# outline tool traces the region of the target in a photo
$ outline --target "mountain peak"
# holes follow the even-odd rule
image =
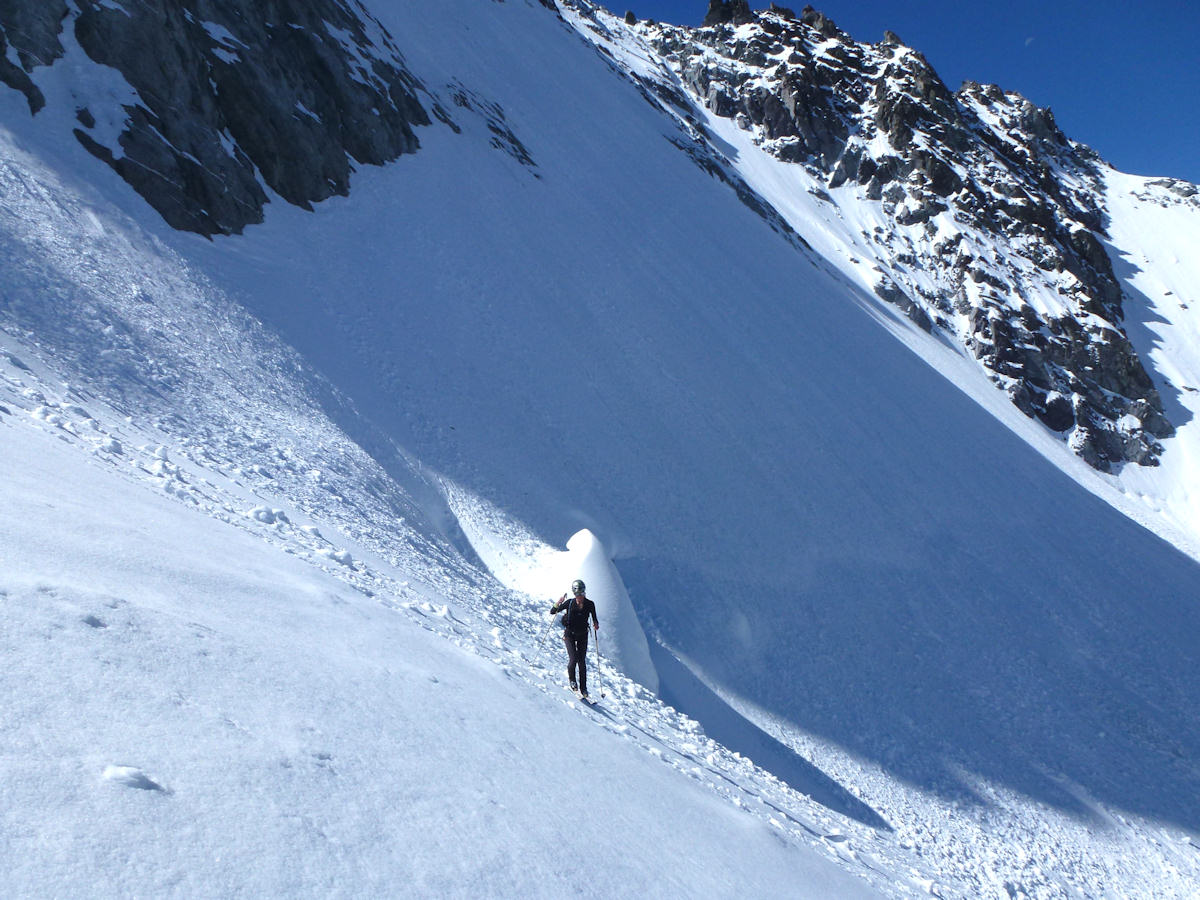
[[[708,27],[721,24],[730,24],[739,25],[754,21],[755,17],[747,0],[711,0],[701,27]]]

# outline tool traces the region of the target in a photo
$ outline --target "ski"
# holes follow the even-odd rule
[[[591,696],[585,696],[576,688],[569,685],[565,688],[576,696],[575,697],[584,703],[590,706],[595,706],[597,702],[589,697]]]

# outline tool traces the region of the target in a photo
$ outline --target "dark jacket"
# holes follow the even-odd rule
[[[573,636],[586,636],[588,632],[588,616],[598,626],[598,621],[595,604],[590,599],[584,598],[581,606],[577,605],[573,597],[557,604],[552,608],[551,613],[564,612],[561,625]]]

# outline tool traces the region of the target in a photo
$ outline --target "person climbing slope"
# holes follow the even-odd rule
[[[581,580],[574,580],[571,586],[573,598],[568,600],[565,593],[550,611],[551,616],[563,611],[564,640],[568,655],[568,664],[567,671],[571,689],[577,691],[583,699],[588,699],[586,655],[588,644],[588,621],[589,615],[597,632],[599,627],[595,604],[585,596],[585,583]],[[578,681],[575,675],[578,670]]]

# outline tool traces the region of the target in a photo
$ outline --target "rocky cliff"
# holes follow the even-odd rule
[[[77,107],[75,136],[89,151],[112,167],[174,227],[207,235],[235,233],[261,220],[269,190],[302,208],[336,194],[347,194],[354,163],[381,164],[418,149],[414,127],[431,122],[417,96],[421,86],[408,70],[391,36],[354,0],[18,0],[0,0],[0,81],[22,92],[36,115],[46,102],[32,75],[70,52],[82,51],[93,62],[116,69],[133,90],[133,98],[114,109],[111,97],[88,98]],[[116,129],[100,127],[107,120],[119,123]]]
[[[811,6],[798,12],[779,6],[753,13],[743,0],[712,0],[701,29],[632,20],[621,25],[650,46],[671,74],[647,86],[645,73],[631,73],[652,98],[704,140],[703,116],[688,112],[688,103],[736,123],[769,155],[812,174],[819,196],[841,209],[867,207],[884,226],[862,234],[879,274],[873,289],[926,330],[946,333],[969,349],[1021,410],[1066,437],[1075,453],[1105,472],[1127,462],[1154,465],[1172,428],[1154,384],[1123,331],[1123,294],[1104,246],[1107,219],[1101,181],[1102,159],[1061,132],[1051,112],[997,86],[968,83],[952,92],[920,53],[889,31],[875,44],[857,42]],[[621,40],[612,21],[586,0],[564,0],[588,22],[585,32],[595,41]]]

